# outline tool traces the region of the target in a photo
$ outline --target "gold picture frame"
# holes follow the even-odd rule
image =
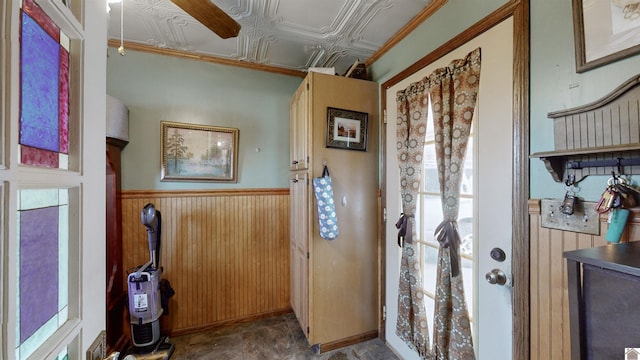
[[[201,181],[224,182],[237,182],[238,143],[239,133],[238,128],[233,128],[162,121],[161,126],[161,181]]]
[[[636,0],[572,0],[575,49],[576,72],[579,73],[632,56],[640,52],[640,8]]]
[[[367,113],[328,107],[327,112],[326,147],[353,150],[366,151],[367,147],[368,114]]]

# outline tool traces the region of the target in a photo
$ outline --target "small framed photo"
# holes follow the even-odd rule
[[[367,113],[327,107],[327,120],[326,147],[353,150],[366,151],[367,147],[368,114]]]
[[[98,336],[86,351],[86,360],[102,360],[107,356],[106,351],[107,351],[106,346],[107,346],[106,339],[106,331],[102,330]]]
[[[579,73],[640,53],[640,3],[636,0],[572,0],[575,48],[576,70]]]
[[[237,160],[239,129],[232,128],[162,121],[161,126],[161,181],[200,181],[237,182]]]

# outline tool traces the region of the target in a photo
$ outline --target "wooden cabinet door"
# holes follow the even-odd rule
[[[308,206],[309,198],[309,186],[308,175],[306,171],[291,172],[290,185],[290,206],[291,211],[290,222],[290,252],[291,256],[290,261],[291,265],[291,305],[305,334],[308,336],[309,317],[308,294],[308,281],[309,277],[308,268],[308,244],[309,238],[308,234],[309,222]]]
[[[377,336],[377,249],[377,189],[377,131],[378,84],[372,82],[310,72],[293,96],[291,103],[291,146],[290,203],[291,305],[309,342],[321,352]],[[367,113],[369,117],[367,132],[368,140],[367,151],[350,151],[343,149],[331,149],[326,146],[327,110],[331,107]],[[340,238],[329,242],[319,236],[316,203],[310,178],[321,175],[325,162],[330,169],[334,184],[334,198],[339,204],[336,208],[340,225]]]
[[[106,328],[107,350],[112,351],[123,351],[126,347],[129,340],[125,331],[129,326],[124,320],[123,316],[126,312],[127,300],[126,290],[123,286],[123,280],[125,276],[122,262],[122,210],[119,195],[121,188],[121,151],[127,145],[127,141],[106,137],[106,144],[106,246],[106,302],[107,306],[106,313]]]
[[[308,80],[305,79],[292,98],[290,106],[290,170],[308,169],[309,161],[308,152],[309,146],[308,142],[309,136],[308,97]]]

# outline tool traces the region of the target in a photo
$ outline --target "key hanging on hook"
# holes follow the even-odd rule
[[[576,195],[579,189],[575,180],[575,175],[570,173],[565,181],[565,184],[567,187],[564,198],[559,208],[562,213],[568,216],[573,215],[574,212],[579,200]]]
[[[572,190],[567,190],[564,197],[563,201],[560,207],[559,208],[562,213],[566,215],[573,215],[576,206],[578,202],[578,198]]]
[[[611,177],[608,182],[608,185],[614,185],[618,184],[619,180],[618,175],[616,175],[615,171],[611,171]]]

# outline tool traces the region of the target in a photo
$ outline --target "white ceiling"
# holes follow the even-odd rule
[[[156,48],[190,52],[210,57],[247,62],[284,69],[305,71],[310,67],[334,67],[337,74],[342,74],[357,60],[366,61],[415,17],[425,10],[434,0],[210,0],[242,25],[239,37],[224,40],[192,18],[169,0],[124,0],[121,4],[110,4],[109,36],[111,40],[121,41],[121,12],[124,7],[123,39],[127,43],[134,43]]]

